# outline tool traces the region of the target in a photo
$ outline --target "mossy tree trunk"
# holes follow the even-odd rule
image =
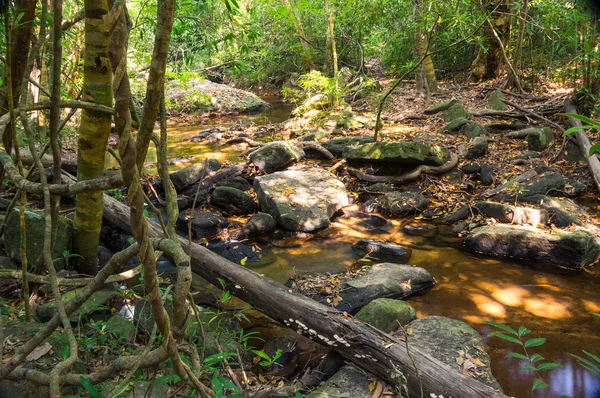
[[[112,71],[108,56],[109,38],[109,12],[107,0],[84,0],[85,12],[84,90],[83,100],[112,107]],[[95,275],[98,265],[97,251],[102,220],[103,202],[103,191],[78,194],[76,198],[76,208],[74,222],[74,237],[73,241],[74,251],[82,257],[77,259],[79,271],[86,274]],[[77,180],[82,181],[102,177],[104,172],[104,162],[108,138],[111,126],[111,115],[90,110],[84,110],[81,116],[80,133],[78,143],[78,165]]]
[[[430,55],[430,50],[427,36],[425,30],[424,19],[423,0],[413,0],[414,7],[416,28],[415,53],[416,63],[423,59],[423,61],[416,72],[416,76],[417,90],[428,95],[429,93],[438,91],[438,86],[433,61]]]
[[[473,81],[478,81],[486,79],[492,79],[498,77],[504,64],[503,52],[505,53],[510,40],[511,30],[511,20],[512,16],[510,8],[512,0],[503,0],[499,3],[495,2],[487,2],[485,11],[489,14],[489,19],[493,28],[486,24],[483,25],[479,52],[476,58],[471,65],[471,72],[470,79]],[[501,39],[497,40],[496,35]]]

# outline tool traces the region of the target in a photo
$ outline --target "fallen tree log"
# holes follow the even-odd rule
[[[180,237],[180,241],[186,251],[191,254],[192,271],[216,286],[221,287],[219,279],[224,279],[234,295],[260,309],[267,315],[293,329],[299,333],[335,350],[356,365],[398,388],[402,388],[406,382],[411,397],[421,396],[422,390],[426,397],[435,396],[470,398],[475,397],[489,397],[508,398],[507,396],[465,375],[459,373],[415,347],[410,347],[410,356],[406,349],[405,343],[377,329],[333,308],[323,305],[272,280],[227,260],[204,247],[195,243],[188,244],[187,239]],[[127,206],[104,194],[104,217],[109,223],[126,231],[130,229],[130,211]],[[150,236],[162,236],[162,232],[158,224],[149,220]]]
[[[591,144],[584,130],[579,130],[573,134],[579,147],[580,147],[586,157],[589,169],[595,182],[597,188],[600,192],[600,161],[597,154],[589,155]],[[564,105],[564,109],[566,113],[577,113],[575,103],[570,99],[566,99]],[[573,118],[569,118],[570,123],[574,126],[582,126],[581,121]]]

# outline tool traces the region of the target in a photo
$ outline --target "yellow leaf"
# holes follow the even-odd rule
[[[240,264],[243,266],[245,266],[246,262],[248,257],[244,257],[244,258],[240,260]]]
[[[260,375],[259,373],[258,378],[261,383],[266,383],[267,381],[263,375],[261,373]]]
[[[408,335],[412,335],[413,331],[413,329],[409,327],[409,328],[406,329],[407,336]]]

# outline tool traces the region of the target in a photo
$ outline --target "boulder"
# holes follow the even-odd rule
[[[520,199],[523,201],[538,206],[547,211],[550,219],[550,223],[559,228],[564,228],[573,225],[583,225],[584,222],[592,223],[593,222],[586,210],[571,200],[566,198],[559,198],[542,195],[533,195]]]
[[[462,171],[466,174],[474,174],[479,173],[479,172],[481,168],[479,164],[471,162],[464,165],[459,169]]]
[[[253,198],[246,193],[238,189],[229,187],[218,187],[213,190],[210,199],[210,203],[215,206],[220,208],[226,213],[232,215],[246,215],[255,212],[257,206]]]
[[[315,130],[317,131],[312,131],[305,132],[307,133],[303,135],[298,138],[299,141],[309,142],[314,141],[318,141],[327,137],[331,134],[330,133],[326,131],[322,130]]]
[[[78,322],[81,316],[86,316],[98,310],[110,310],[106,306],[106,302],[113,297],[119,294],[117,291],[109,289],[102,289],[93,293],[87,301],[85,301],[79,309],[70,315],[69,319],[73,322]],[[58,312],[55,300],[36,307],[35,312],[36,318],[41,322],[47,322]],[[62,296],[63,303],[66,303],[76,297],[83,288],[65,292]]]
[[[290,230],[308,232],[324,228],[330,225],[330,218],[341,208],[348,206],[348,194],[344,185],[331,173],[321,168],[310,168],[301,170],[289,170],[255,178],[254,189],[257,194],[261,210],[268,213],[283,227]]]
[[[37,259],[41,256],[44,243],[45,225],[45,219],[43,215],[30,211],[25,211],[24,214],[26,230],[26,248],[27,260],[30,267],[36,263]],[[21,245],[20,222],[20,209],[14,208],[8,215],[5,220],[6,229],[4,234],[6,250],[10,258],[19,263],[21,262],[20,243]],[[52,249],[52,258],[56,267],[61,270],[64,265],[64,253],[71,250],[72,221],[65,217],[60,217],[55,243]]]
[[[488,152],[488,139],[481,137],[475,137],[472,141],[467,153],[467,159],[473,159],[485,156]]]
[[[494,110],[502,111],[506,110],[506,104],[501,101],[506,99],[505,95],[499,90],[495,90],[490,94],[489,99],[490,108]]]
[[[337,157],[341,157],[343,153],[346,148],[362,145],[368,143],[373,142],[373,138],[370,136],[355,136],[351,137],[348,137],[332,139],[321,143],[323,147],[330,151],[333,155]]]
[[[507,134],[507,137],[512,138],[524,138],[528,145],[529,150],[534,151],[540,152],[546,149],[554,140],[554,136],[551,129],[547,128],[529,128],[525,129],[511,132]]]
[[[481,335],[467,324],[459,320],[438,316],[428,316],[411,322],[406,327],[411,329],[411,333],[407,336],[400,332],[402,336],[408,339],[409,346],[413,346],[435,358],[461,373],[467,374],[481,382],[494,388],[501,389],[491,372],[489,355],[484,350],[484,345]]]
[[[370,388],[371,382],[369,376],[359,369],[351,365],[346,365],[336,373],[322,386],[308,394],[305,398],[326,398],[341,397],[364,398],[372,398],[372,393]]]
[[[486,132],[485,128],[480,124],[476,122],[470,121],[465,125],[463,126],[461,130],[468,139],[472,139],[480,136]]]
[[[548,211],[532,208],[518,207],[511,205],[486,201],[482,201],[475,204],[475,207],[479,212],[488,217],[492,217],[502,223],[509,223],[521,225],[526,224],[530,224],[534,226],[540,224],[544,225],[548,223]]]
[[[177,171],[170,173],[170,178],[177,192],[181,191],[193,184],[197,182],[202,178],[208,175],[212,172],[219,170],[222,165],[215,159],[205,159],[207,160],[200,161]]]
[[[447,123],[457,119],[462,118],[469,119],[470,115],[464,108],[461,103],[456,103],[442,113],[441,118]]]
[[[305,155],[304,151],[300,148],[296,147],[289,143],[284,141],[277,141],[266,145],[256,150],[250,154],[250,159],[255,166],[260,170],[267,172],[272,172],[283,169],[289,165],[296,162],[304,157]]]
[[[502,132],[520,130],[526,128],[527,125],[523,122],[518,120],[515,120],[510,123],[497,123],[485,124],[484,127],[487,131],[492,132]]]
[[[349,147],[344,150],[343,154],[344,158],[350,161],[370,161],[383,162],[410,166],[426,164],[427,165],[440,166],[447,162],[450,156],[447,148],[439,146],[431,146],[411,141],[413,142],[376,142],[364,144],[355,148]]]
[[[354,313],[372,301],[379,298],[385,298],[402,299],[425,289],[432,287],[435,283],[433,278],[429,272],[422,268],[408,265],[389,263],[384,263],[375,265],[368,269],[366,273],[343,283],[340,289],[340,295],[342,301],[337,308],[346,312]]]
[[[232,262],[243,265],[253,263],[260,263],[262,259],[266,254],[263,250],[255,250],[255,249],[242,243],[233,241],[228,244],[223,250],[221,254],[223,257]]]
[[[537,195],[551,195],[552,193],[563,192],[565,185],[565,181],[563,176],[559,173],[551,169],[541,168],[536,168],[537,174],[522,182],[518,183],[514,183],[508,188],[497,195],[495,197],[502,200],[511,200],[518,199],[520,200],[527,197]]]
[[[424,115],[432,115],[437,113],[442,112],[457,104],[460,104],[460,101],[455,98],[453,98],[448,101],[444,103],[433,106],[423,111]]]
[[[540,229],[529,227],[510,225],[481,226],[472,230],[465,240],[465,245],[468,250],[489,255],[515,258],[530,261],[540,264],[556,266],[573,270],[580,270],[596,261],[600,254],[600,248],[593,235],[586,231],[580,231],[572,232],[554,229]]]
[[[495,179],[495,175],[493,169],[490,165],[486,164],[480,164],[480,168],[478,176],[482,184],[488,186],[493,184]]]
[[[411,192],[407,191],[405,192],[396,192],[386,193],[379,201],[381,204],[383,212],[387,217],[394,218],[398,218],[424,211],[428,206],[428,201],[424,196],[417,192]]]
[[[192,224],[191,228],[192,232],[192,238],[197,239],[205,238],[209,240],[215,238],[220,230],[228,225],[228,221],[222,217],[209,212],[205,212],[197,209],[195,209],[193,213],[189,211],[181,212],[176,223],[178,229],[183,231],[187,236],[189,219],[192,218]]]
[[[406,248],[397,244],[383,241],[362,239],[352,246],[352,251],[361,256],[384,261],[403,262],[408,261],[411,255],[411,248]]]
[[[255,238],[267,234],[275,229],[276,225],[276,221],[270,214],[264,213],[257,213],[251,217],[241,229],[235,234],[235,239],[240,239]]]
[[[461,129],[470,123],[468,119],[464,117],[459,117],[451,121],[445,126],[443,127],[441,131],[442,133],[446,132],[450,132],[457,131]]]
[[[454,223],[465,219],[471,215],[471,210],[468,206],[464,206],[453,212],[444,217],[443,222],[446,224],[452,224]]]
[[[267,108],[268,104],[253,93],[227,86],[228,85],[215,83],[203,78],[182,78],[167,81],[165,85],[165,100],[168,110],[173,110],[187,112],[205,111],[206,112],[249,112],[258,111]]]
[[[356,314],[356,318],[373,326],[387,333],[391,333],[397,329],[399,325],[404,325],[416,319],[416,311],[410,304],[404,301],[384,298],[380,298],[371,302],[364,307]]]

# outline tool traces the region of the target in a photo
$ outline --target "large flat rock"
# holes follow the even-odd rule
[[[387,263],[382,263],[371,267],[366,273],[352,280],[345,282],[340,289],[340,296],[343,300],[337,308],[343,310],[354,313],[372,301],[379,298],[384,298],[403,299],[422,290],[432,287],[435,283],[431,274],[424,268],[401,264]]]
[[[439,146],[431,146],[411,141],[413,142],[376,142],[364,144],[357,147],[347,147],[343,153],[344,158],[351,161],[376,161],[411,166],[424,164],[427,165],[442,166],[449,158],[449,152],[447,148]]]
[[[576,270],[580,270],[584,267],[596,261],[600,255],[600,248],[593,235],[588,232],[582,231],[571,232],[555,229],[540,229],[529,227],[510,225],[494,225],[475,228],[465,239],[465,245],[468,250],[489,255],[516,258],[543,264]]]
[[[301,170],[287,170],[255,178],[254,189],[257,194],[261,210],[273,216],[279,225],[290,230],[308,232],[324,228],[330,225],[330,219],[335,212],[348,205],[348,194],[344,185],[332,173],[320,168],[310,168]]]

